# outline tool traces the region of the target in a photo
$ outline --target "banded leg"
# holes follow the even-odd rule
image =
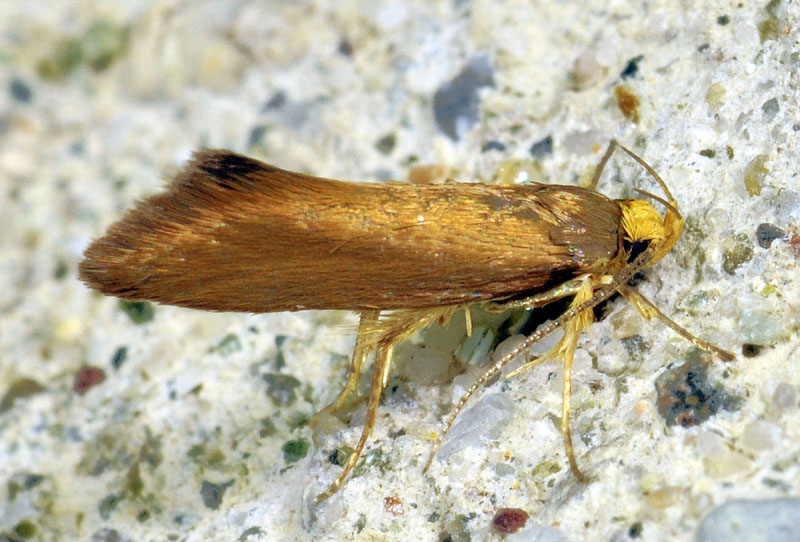
[[[593,284],[603,282],[603,277],[597,278],[591,275],[585,275],[565,283],[545,292],[516,301],[512,302],[514,307],[522,307],[537,308],[564,297],[575,296],[568,309],[575,309],[590,298],[593,292]],[[569,330],[569,324],[564,324],[565,336],[552,350],[532,359],[520,367],[509,373],[505,378],[509,379],[514,378],[520,374],[550,359],[557,358],[562,358],[562,346]],[[593,320],[593,316],[585,323],[584,328],[589,326]],[[578,319],[577,315],[569,321]],[[577,330],[579,335],[581,330]]]
[[[501,312],[512,309],[519,308],[533,309],[538,308],[565,297],[576,295],[581,288],[583,284],[585,277],[579,277],[579,278],[568,281],[549,290],[529,296],[524,298],[507,301],[489,302],[484,303],[484,307],[487,311],[494,312]]]
[[[556,347],[541,356],[533,359],[509,375],[509,377],[531,368],[550,358],[559,357],[564,361],[564,385],[562,391],[562,432],[564,436],[566,451],[572,472],[580,480],[584,479],[575,459],[570,430],[571,371],[574,352],[582,330],[591,325],[593,318],[592,308],[600,301],[610,296],[612,291],[602,292],[602,297],[595,294],[595,288],[607,287],[607,276],[586,275],[569,283],[568,292],[559,296],[560,287],[527,299],[527,301],[546,298],[551,300],[568,295],[575,295],[569,308],[556,320],[540,328],[487,369],[464,393],[448,415],[443,429],[438,435],[423,469],[423,473],[428,471],[445,437],[453,426],[458,416],[474,392],[519,355],[532,346],[542,338],[560,328],[565,328],[565,334]],[[533,305],[525,300],[519,300],[520,306]]]

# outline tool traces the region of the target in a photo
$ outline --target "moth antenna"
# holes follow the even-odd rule
[[[680,218],[681,214],[676,207],[666,200],[649,192],[637,188],[633,188],[634,191],[652,199],[663,205],[665,207]]]
[[[637,162],[654,178],[663,190],[673,209],[677,209],[677,203],[666,184],[657,172],[645,161],[630,149],[614,140],[611,140],[616,144]]]
[[[612,139],[605,153],[601,159],[595,170],[595,173],[592,180],[589,185],[590,188],[595,189],[604,170],[615,149],[619,145],[618,140]]]

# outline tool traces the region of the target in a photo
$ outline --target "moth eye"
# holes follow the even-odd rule
[[[631,263],[649,247],[651,240],[647,239],[644,239],[631,242],[623,239],[623,244],[624,248],[628,254],[627,262]]]

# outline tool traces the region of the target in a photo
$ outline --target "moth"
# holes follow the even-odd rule
[[[87,248],[78,274],[92,288],[117,297],[213,311],[264,312],[340,309],[359,312],[360,320],[348,377],[339,395],[322,412],[336,412],[355,390],[367,357],[375,355],[362,435],[337,477],[317,500],[332,496],[354,468],[374,428],[381,395],[389,377],[396,345],[430,323],[446,323],[457,311],[465,311],[470,331],[470,308],[478,303],[493,311],[519,307],[534,309],[563,298],[572,298],[565,313],[530,336],[485,372],[460,400],[446,422],[437,445],[475,390],[545,335],[561,327],[566,331],[554,349],[527,362],[521,371],[554,357],[563,361],[562,431],[571,472],[583,479],[575,458],[570,429],[571,363],[581,332],[593,323],[593,307],[618,292],[647,319],[656,318],[699,347],[729,361],[734,356],[690,334],[662,313],[629,283],[635,273],[661,260],[678,241],[684,224],[677,203],[656,171],[629,149],[612,141],[600,162],[589,188],[543,184],[501,185],[450,182],[437,185],[344,182],[287,171],[226,150],[198,151],[164,192],[139,202]],[[640,164],[659,185],[666,198],[637,191],[665,209],[662,215],[645,199],[612,200],[594,190],[606,164],[618,146]]]

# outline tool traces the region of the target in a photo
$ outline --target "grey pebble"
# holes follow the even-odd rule
[[[703,520],[697,532],[696,542],[765,542],[769,541],[792,542],[800,542],[800,499],[782,498],[771,500],[733,500],[720,505],[709,512]]]

